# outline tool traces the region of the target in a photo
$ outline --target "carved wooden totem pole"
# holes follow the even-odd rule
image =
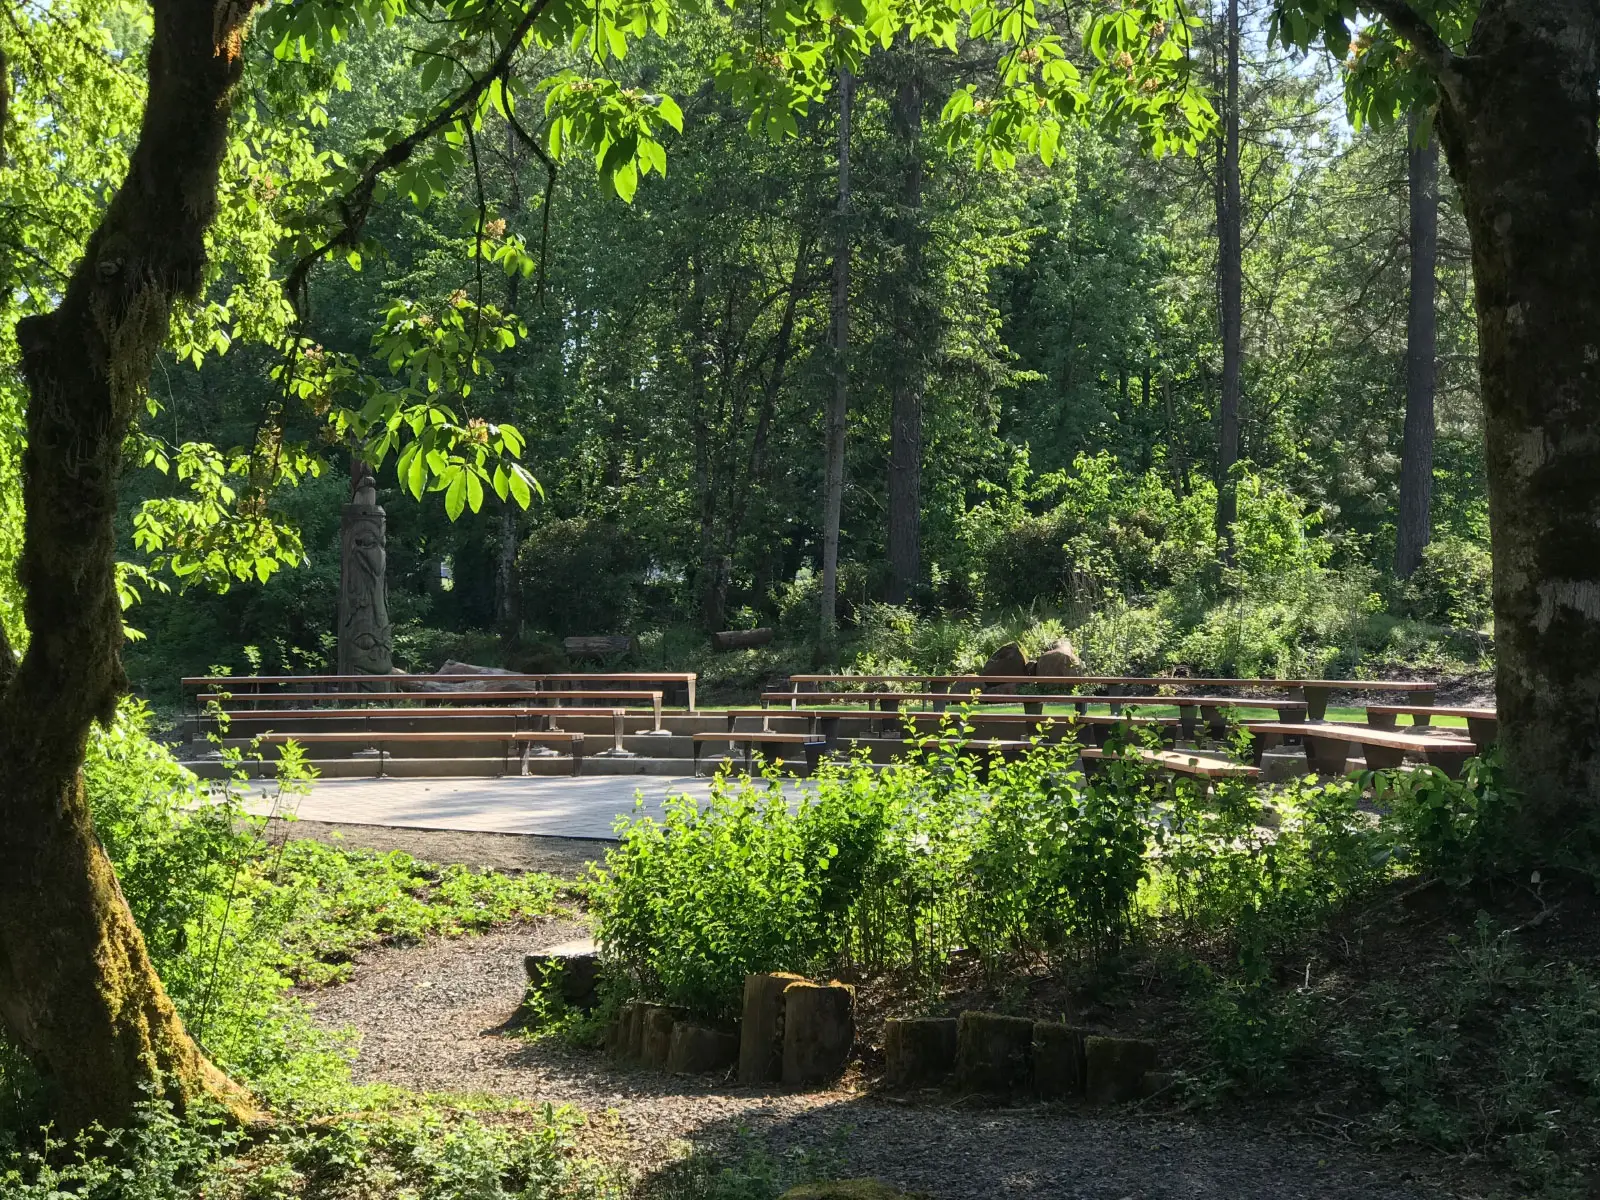
[[[392,630],[386,599],[385,510],[377,504],[375,484],[370,468],[358,461],[352,465],[352,499],[342,507],[342,553],[338,624],[338,673],[385,675],[392,673]]]

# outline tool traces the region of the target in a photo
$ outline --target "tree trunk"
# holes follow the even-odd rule
[[[503,647],[508,649],[514,645],[520,632],[521,621],[516,571],[516,560],[519,547],[517,509],[511,503],[503,503],[500,512],[496,583],[496,621]]]
[[[892,394],[887,513],[888,601],[897,605],[906,602],[920,577],[920,490],[923,436],[924,354],[931,318],[920,299],[924,291],[921,215],[923,167],[920,152],[923,96],[918,64],[913,50],[901,56],[906,75],[899,83],[892,109],[892,123],[904,157],[905,171],[897,240],[902,248],[901,284],[895,307],[896,376]]]
[[[1435,424],[1434,408],[1436,341],[1435,297],[1437,246],[1437,145],[1431,133],[1424,145],[1417,142],[1419,117],[1414,111],[1409,122],[1411,134],[1408,152],[1410,270],[1407,339],[1407,381],[1396,546],[1395,571],[1401,579],[1413,574],[1431,537],[1431,502]]]
[[[1596,133],[1600,122],[1600,16],[1588,5],[1511,0],[1482,8],[1466,57],[1451,58],[1441,72],[1440,138],[1461,195],[1472,246],[1494,565],[1494,599],[1500,743],[1527,831],[1559,859],[1595,853],[1600,812],[1600,520],[1596,520],[1600,457],[1600,168]]]
[[[834,388],[825,415],[824,501],[819,643],[824,654],[831,653],[836,633],[837,573],[844,481],[846,422],[848,409],[849,377],[848,371],[850,262],[851,246],[848,219],[850,204],[850,127],[855,77],[842,67],[838,77],[839,114],[838,145],[838,199],[836,213],[836,243],[833,268],[832,332]]]
[[[1239,52],[1240,37],[1238,0],[1227,0],[1225,42],[1224,125],[1217,192],[1219,318],[1222,344],[1222,374],[1219,411],[1220,437],[1218,465],[1218,531],[1226,561],[1232,562],[1231,527],[1236,517],[1236,490],[1231,471],[1239,456],[1242,352],[1242,247],[1240,169]]]
[[[238,77],[246,4],[218,7],[213,0],[155,0],[147,98],[140,137],[123,185],[104,214],[53,313],[24,320],[17,329],[22,371],[30,393],[24,463],[25,540],[19,567],[31,640],[20,663],[0,638],[0,761],[5,764],[0,810],[0,1022],[54,1088],[57,1115],[66,1126],[125,1124],[147,1086],[181,1104],[211,1094],[242,1115],[250,1110],[250,1098],[213,1066],[187,1034],[155,971],[92,826],[81,771],[90,724],[111,721],[126,681],[120,663],[122,628],[114,580],[115,518],[122,449],[176,301],[199,293],[229,118],[229,95]]]

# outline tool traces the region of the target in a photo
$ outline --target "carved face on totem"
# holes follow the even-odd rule
[[[382,507],[358,502],[344,506],[342,525],[342,564],[339,609],[339,644],[340,674],[388,674],[392,668],[392,630],[387,609],[385,574],[385,515]]]

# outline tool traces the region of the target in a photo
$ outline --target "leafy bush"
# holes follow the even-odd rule
[[[650,564],[647,550],[635,536],[610,523],[581,517],[544,523],[530,534],[518,554],[517,564],[525,622],[560,636],[630,632],[646,602],[646,578]]]
[[[600,940],[639,993],[717,1017],[736,1013],[745,974],[774,970],[827,971],[843,964],[931,972],[957,944],[972,947],[996,966],[1016,952],[1100,952],[1124,935],[1144,867],[1148,781],[1141,770],[1114,770],[1093,786],[1071,767],[1075,751],[1070,746],[1045,746],[1012,763],[991,762],[980,782],[978,760],[953,748],[877,771],[864,762],[824,764],[795,806],[768,781],[718,779],[704,808],[685,796],[670,799],[661,818],[628,822],[597,881],[594,897]]]
[[[1433,540],[1425,549],[1420,564],[1402,589],[1403,599],[1413,615],[1424,621],[1476,630],[1486,627],[1492,619],[1492,558],[1486,545],[1461,537],[1447,536]]]
[[[1502,783],[1499,752],[1493,751],[1468,761],[1460,780],[1452,780],[1436,768],[1425,766],[1409,771],[1379,773],[1373,777],[1374,802],[1387,810],[1386,823],[1398,857],[1421,871],[1457,883],[1488,874],[1513,857],[1514,849],[1510,843],[1512,799]]]

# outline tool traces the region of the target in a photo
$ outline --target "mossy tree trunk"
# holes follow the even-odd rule
[[[52,313],[19,324],[22,369],[30,394],[24,464],[25,540],[19,568],[30,638],[20,662],[8,644],[0,649],[0,1022],[47,1078],[63,1125],[122,1124],[149,1087],[181,1104],[209,1095],[244,1114],[250,1098],[211,1064],[187,1034],[154,969],[92,824],[81,771],[91,722],[111,720],[125,681],[120,661],[122,629],[114,576],[114,527],[122,449],[175,303],[199,293],[229,117],[228,96],[239,75],[242,38],[251,4],[212,0],[153,0],[154,29],[148,64],[149,88],[140,136],[126,176]]]
[[[1600,442],[1600,10],[1569,0],[1498,0],[1481,8],[1466,55],[1457,56],[1419,32],[1440,81],[1439,133],[1470,229],[1478,319],[1480,385],[1484,408],[1493,556],[1497,678],[1501,741],[1529,835],[1550,854],[1582,856],[1600,849]]]

